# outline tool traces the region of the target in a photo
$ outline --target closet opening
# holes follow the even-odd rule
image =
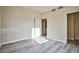
[[[67,43],[71,43],[74,44],[79,45],[79,12],[73,12],[75,13],[71,13],[67,14]]]

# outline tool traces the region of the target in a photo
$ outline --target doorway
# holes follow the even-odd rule
[[[72,43],[78,45],[79,45],[79,12],[77,12],[73,13],[67,14],[67,41],[68,43]]]
[[[42,36],[47,36],[47,19],[42,19]]]

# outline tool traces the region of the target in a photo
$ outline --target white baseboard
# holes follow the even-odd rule
[[[61,42],[66,44],[67,42],[57,39],[51,38],[48,38],[52,40],[53,39],[53,40]]]
[[[12,41],[6,42],[1,43],[1,46],[7,44],[18,42],[23,40],[30,39],[32,38],[29,37],[27,38],[25,38]]]
[[[54,39],[58,41],[66,44],[67,42],[68,41],[63,41],[58,39]]]

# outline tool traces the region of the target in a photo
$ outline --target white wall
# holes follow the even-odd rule
[[[57,8],[57,10],[53,12],[49,12],[42,14],[42,18],[47,18],[47,37],[53,39],[66,43],[67,41],[67,13],[70,13],[79,11],[79,7],[74,7],[76,6],[72,7],[63,7],[65,8],[58,10]]]
[[[34,18],[36,17],[40,17],[40,15],[38,13],[31,10],[29,10],[25,7],[3,7],[3,19],[2,23],[3,27],[2,25],[3,31],[3,42],[2,43],[14,41],[18,41],[23,39],[27,39],[32,37],[32,29],[34,26]]]
[[[3,43],[8,42],[21,40],[27,38],[25,39],[30,38],[32,37],[32,30],[34,27],[34,18],[40,18],[40,14],[34,11],[30,10],[26,9],[28,8],[22,7],[3,7],[2,14],[2,20],[1,18],[2,22],[2,25],[3,39],[1,39],[0,40],[2,40],[1,43]],[[65,44],[67,41],[67,15],[65,14],[74,12],[79,11],[79,7],[64,7],[64,8],[60,10],[56,10],[55,12],[48,12],[41,15],[43,19],[44,18],[47,18],[47,37],[53,39],[64,42]]]

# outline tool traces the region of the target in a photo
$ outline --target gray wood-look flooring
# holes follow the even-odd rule
[[[79,47],[72,44],[66,44],[53,40],[46,39],[48,40],[48,41],[44,43],[40,44],[35,41],[36,40],[30,39],[26,39],[28,40],[24,40],[19,42],[3,45],[0,49],[0,53],[78,53],[79,51]]]

